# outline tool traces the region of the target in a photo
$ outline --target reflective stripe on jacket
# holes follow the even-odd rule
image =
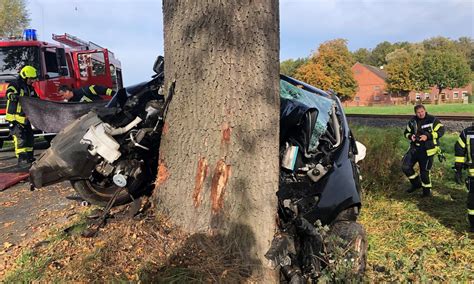
[[[96,85],[92,85],[90,86],[81,88],[73,90],[73,98],[71,98],[70,102],[90,102],[99,100],[103,99],[99,96],[111,96],[115,93],[114,92],[113,90],[104,86]]]
[[[455,145],[455,163],[464,163],[474,167],[474,125],[463,130],[460,135]]]
[[[6,91],[7,102],[5,119],[10,122],[17,122],[24,125],[27,121],[25,114],[18,100],[18,97],[25,96],[38,97],[33,87],[28,86],[23,79],[17,79],[17,81],[10,83]],[[17,98],[13,99],[14,96],[17,96]]]
[[[435,117],[426,113],[425,118],[419,120],[417,116],[415,116],[409,121],[406,128],[404,132],[404,136],[411,141],[411,136],[415,135],[419,136],[424,135],[428,136],[426,141],[419,141],[411,142],[413,146],[418,147],[424,147],[428,156],[432,156],[440,152],[438,140],[440,138],[444,135],[445,130],[443,124]]]

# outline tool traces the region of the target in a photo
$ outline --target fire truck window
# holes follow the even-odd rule
[[[117,74],[116,69],[114,65],[110,65],[110,72],[113,86],[111,87],[115,90],[119,89],[118,88],[117,83]]]
[[[56,53],[51,51],[45,50],[44,54],[46,66],[46,73],[49,77],[50,78],[58,77],[59,75],[59,69],[58,67]]]
[[[99,53],[94,53],[92,56],[92,75],[95,76],[99,76],[104,75],[106,74],[105,67],[105,63],[104,54],[101,52],[97,52]]]
[[[88,54],[79,54],[78,57],[79,68],[80,76],[83,77],[88,77],[88,70],[87,72],[88,66],[88,62],[90,62],[90,55]]]
[[[41,71],[40,65],[39,54],[39,49],[36,47],[29,47],[16,46],[12,47],[0,47],[0,80],[13,79],[16,77],[19,71],[23,66],[28,65],[34,66],[38,71]]]

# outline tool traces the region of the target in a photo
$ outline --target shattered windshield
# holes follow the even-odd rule
[[[23,46],[15,46],[13,47],[0,47],[0,77],[17,76],[20,69],[26,65],[30,65],[34,67],[39,71],[39,51],[38,47],[34,47],[30,46],[27,47]]]
[[[332,107],[335,102],[332,100],[316,94],[306,91],[295,86],[283,80],[280,80],[280,97],[286,99],[296,101],[307,106],[309,108],[314,108],[318,110],[318,115],[314,127],[313,131],[311,134],[310,144],[308,148],[308,152],[315,152],[318,145],[320,137],[326,132],[327,127],[332,111]]]

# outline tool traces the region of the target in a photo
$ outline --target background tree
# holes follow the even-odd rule
[[[461,53],[464,56],[470,67],[471,71],[474,71],[474,41],[469,37],[461,37],[456,41],[454,43],[457,51]]]
[[[359,63],[371,65],[371,51],[370,51],[366,48],[360,48],[355,51],[352,54],[353,57],[355,62],[359,62]]]
[[[435,86],[438,90],[438,102],[441,102],[441,93],[444,88],[457,88],[466,86],[470,80],[470,69],[464,57],[458,53],[450,51],[443,51],[433,50],[431,51],[427,51],[423,59],[422,64],[423,73],[426,81],[430,86]]]
[[[324,43],[320,45],[317,52],[312,56],[307,64],[301,66],[296,73],[296,78],[322,89],[326,90],[331,89],[337,93],[341,100],[346,100],[351,98],[355,95],[357,88],[357,83],[354,78],[351,68],[353,66],[354,62],[353,58],[346,45],[346,40],[342,39],[336,39]]]
[[[427,39],[422,42],[424,49],[428,52],[435,51],[452,52],[456,50],[456,47],[453,41],[448,38],[439,36],[438,37],[434,37]]]
[[[403,96],[408,95],[410,91],[417,90],[423,90],[428,87],[422,71],[422,62],[424,51],[422,46],[413,46],[410,48],[400,48],[390,53],[386,56],[387,64],[385,69],[387,73],[387,87],[390,92]]]
[[[23,30],[30,24],[30,20],[26,6],[25,0],[0,0],[0,36],[10,36],[21,35]]]
[[[294,77],[297,69],[304,64],[308,62],[308,58],[299,58],[295,60],[293,59],[289,59],[281,62],[280,65],[280,73],[291,77]]]
[[[176,81],[175,93],[170,105],[160,148],[160,158],[155,193],[156,208],[169,216],[171,221],[188,232],[205,235],[221,236],[237,247],[249,268],[256,269],[267,263],[263,254],[268,250],[276,228],[275,223],[279,169],[279,12],[278,1],[269,0],[253,1],[248,0],[225,1],[163,0],[164,24],[165,70],[166,85]],[[264,274],[273,277],[274,273]]]
[[[370,58],[370,65],[372,65],[377,67],[384,66],[386,63],[387,65],[386,56],[397,48],[393,47],[391,43],[387,41],[383,41],[385,42],[380,43],[372,50]]]

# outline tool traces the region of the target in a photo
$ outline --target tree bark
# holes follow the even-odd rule
[[[276,228],[276,192],[278,188],[279,164],[278,156],[279,132],[279,13],[278,0],[210,0],[206,1],[184,0],[163,0],[166,86],[176,82],[174,95],[170,105],[160,148],[159,172],[154,193],[156,208],[167,214],[174,223],[191,233],[204,233],[210,235],[222,235],[237,242],[248,258],[255,260],[261,266],[265,262],[264,255],[269,247]],[[275,275],[264,269],[257,271],[258,275]]]

